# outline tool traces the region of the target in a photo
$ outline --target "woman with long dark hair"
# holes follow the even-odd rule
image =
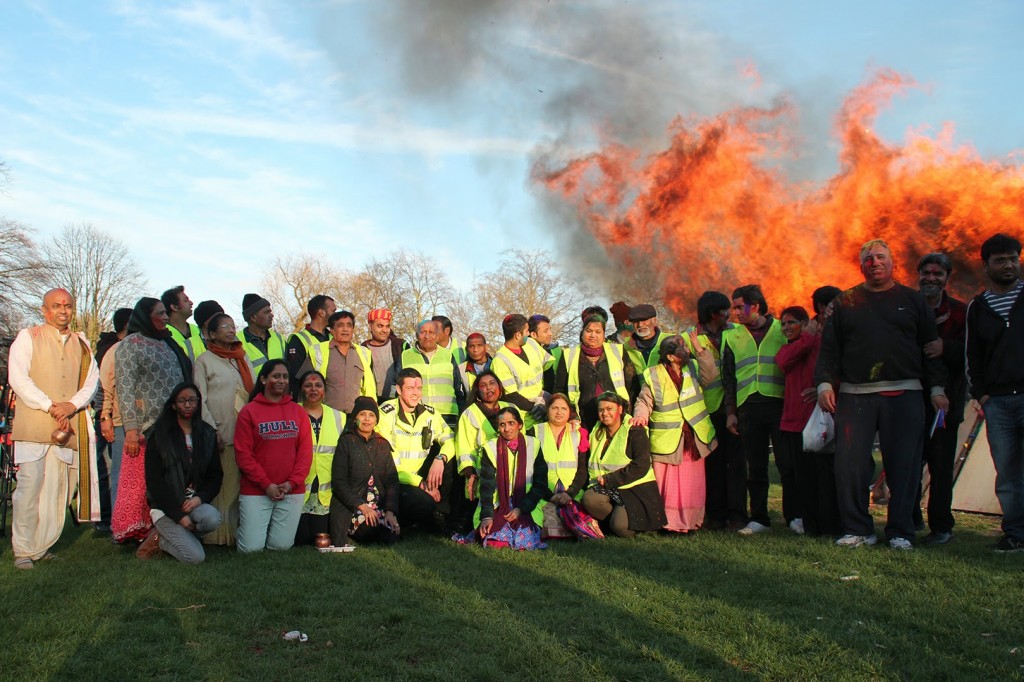
[[[552,494],[549,504],[543,506],[543,522],[542,529],[544,538],[568,538],[576,536],[563,522],[557,509],[580,499],[588,481],[587,464],[587,453],[589,449],[589,435],[585,428],[576,428],[570,424],[571,410],[569,398],[562,393],[555,393],[547,399],[547,421],[535,426],[533,432],[543,451],[548,470],[548,487]]]
[[[310,421],[305,411],[293,401],[289,393],[290,379],[286,363],[281,359],[267,360],[261,368],[249,402],[239,413],[235,431],[235,449],[236,461],[241,473],[239,507],[240,516],[236,544],[240,552],[289,549],[293,544],[300,519],[305,489],[305,480],[312,462],[312,441]]]
[[[503,547],[523,550],[546,548],[541,539],[540,523],[544,522],[540,504],[552,495],[548,489],[548,469],[538,441],[534,437],[522,435],[523,419],[517,408],[511,406],[500,409],[497,415],[498,438],[487,442],[483,449],[480,465],[480,495],[478,537],[484,546]]]
[[[331,503],[337,483],[332,480],[332,466],[338,441],[346,426],[346,415],[323,403],[326,391],[326,378],[319,372],[312,370],[303,373],[298,382],[300,402],[308,417],[312,431],[312,463],[305,480],[306,488],[300,521],[295,542],[301,546],[315,543],[316,535],[330,533],[329,518]]]
[[[201,394],[197,386],[191,383],[182,383],[174,388],[155,423],[146,433],[145,469],[147,497],[155,527],[139,549],[138,556],[145,560],[162,550],[184,563],[194,564],[203,562],[205,554],[200,538],[216,529],[221,524],[221,514],[210,503],[219,494],[222,478],[220,455],[216,430],[202,419],[200,411]]]
[[[118,541],[146,538],[152,525],[145,487],[145,432],[155,422],[172,390],[179,384],[192,379],[192,365],[167,330],[168,314],[161,300],[145,297],[136,302],[127,326],[128,335],[115,349],[115,369],[118,404],[125,433],[125,443],[118,485],[118,492],[111,523],[112,537]]]
[[[606,521],[610,532],[621,537],[631,537],[637,532],[659,530],[666,524],[664,506],[652,467],[650,442],[645,428],[631,425],[631,418],[626,412],[627,402],[615,393],[607,392],[597,397],[597,406],[600,423],[592,433],[589,463],[590,486],[583,495],[583,506],[597,521]]]

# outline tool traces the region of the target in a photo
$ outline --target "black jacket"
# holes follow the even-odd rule
[[[378,506],[382,511],[398,512],[399,492],[399,481],[390,443],[376,432],[367,440],[353,430],[346,430],[339,439],[332,464],[331,484],[332,488],[332,505],[341,505],[353,513],[367,501],[368,482],[371,474],[381,494]]]
[[[210,503],[219,493],[223,477],[216,430],[205,422],[201,422],[202,434],[193,434],[193,442],[196,446],[192,454],[192,463],[190,471],[184,471],[183,461],[178,460],[170,467],[165,466],[162,453],[164,448],[175,447],[172,443],[161,442],[161,439],[147,436],[145,455],[146,496],[151,508],[158,509],[178,523],[184,515],[181,507],[186,498],[182,480],[186,486],[190,481],[197,497],[204,503]],[[176,435],[182,438],[178,448],[184,450],[184,438],[180,431]]]
[[[980,400],[985,395],[1010,395],[1024,392],[1024,292],[1018,298],[1009,315],[1009,321],[1005,320],[992,309],[980,294],[971,301],[967,308],[966,357],[966,368],[970,392],[973,398]]]

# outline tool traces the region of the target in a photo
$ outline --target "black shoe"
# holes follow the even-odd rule
[[[718,531],[725,530],[727,526],[726,522],[722,520],[708,520],[702,527],[703,529],[711,531]]]
[[[923,541],[923,544],[928,545],[941,545],[949,543],[954,537],[952,532],[945,532],[933,531],[926,536]]]
[[[994,551],[1001,553],[1011,553],[1024,551],[1024,542],[1016,538],[1004,535],[995,543]]]

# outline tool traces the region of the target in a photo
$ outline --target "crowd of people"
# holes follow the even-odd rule
[[[208,545],[235,546],[241,553],[311,544],[330,552],[365,543],[390,544],[413,532],[440,533],[458,542],[528,550],[556,540],[654,532],[734,531],[745,537],[770,531],[769,464],[773,455],[782,485],[781,515],[790,533],[830,537],[845,548],[876,544],[875,522],[868,508],[876,434],[890,493],[883,538],[893,550],[912,550],[924,525],[921,503],[922,467],[929,469],[926,544],[943,545],[954,538],[951,502],[958,429],[969,393],[985,413],[1003,519],[997,552],[1024,551],[1024,319],[1019,240],[998,233],[980,247],[989,286],[968,305],[947,293],[953,265],[946,254],[930,253],[917,263],[918,288],[895,282],[893,254],[883,240],[870,241],[858,253],[864,282],[844,291],[827,285],[812,292],[812,312],[793,304],[774,317],[759,285],[703,293],[696,302],[696,325],[677,334],[663,329],[650,303],[584,309],[578,345],[553,344],[551,322],[542,314],[508,314],[497,347],[476,331],[461,340],[443,314],[421,321],[408,342],[393,334],[389,309],[367,311],[368,339],[356,344],[357,316],[323,294],[308,302],[309,324],[286,338],[274,330],[271,302],[255,293],[244,296],[241,328],[215,300],[192,304],[182,285],[118,311],[93,352],[83,334],[70,331],[75,302],[67,291],[55,288],[43,297],[43,323],[20,332],[10,351],[9,382],[18,397],[12,435],[18,474],[11,539],[17,568],[29,568],[52,557],[68,509],[147,559],[164,552],[185,563],[202,562]],[[834,415],[834,448],[805,448],[804,429],[816,410]]]

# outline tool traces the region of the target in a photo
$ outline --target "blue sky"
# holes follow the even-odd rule
[[[68,223],[87,222],[125,241],[148,274],[150,294],[183,282],[194,301],[215,297],[233,313],[245,292],[255,290],[268,259],[296,251],[319,252],[339,266],[357,270],[369,257],[403,247],[428,253],[463,288],[504,248],[543,248],[569,263],[559,226],[537,200],[528,178],[533,153],[555,139],[576,150],[594,144],[596,126],[608,127],[639,145],[656,148],[673,113],[709,115],[732,106],[768,103],[784,93],[798,105],[803,156],[796,172],[820,179],[835,171],[835,146],[828,133],[842,97],[875,68],[892,67],[925,86],[899,99],[879,120],[878,131],[895,141],[910,127],[938,130],[947,120],[987,158],[1001,158],[1024,146],[1024,117],[1020,116],[1023,44],[1015,34],[1024,23],[1024,5],[1012,2],[484,2],[313,1],[281,2],[10,2],[0,4],[0,158],[11,168],[12,183],[0,197],[0,213],[34,228],[41,241]],[[762,78],[759,88],[740,73],[744,64],[754,64]]]

